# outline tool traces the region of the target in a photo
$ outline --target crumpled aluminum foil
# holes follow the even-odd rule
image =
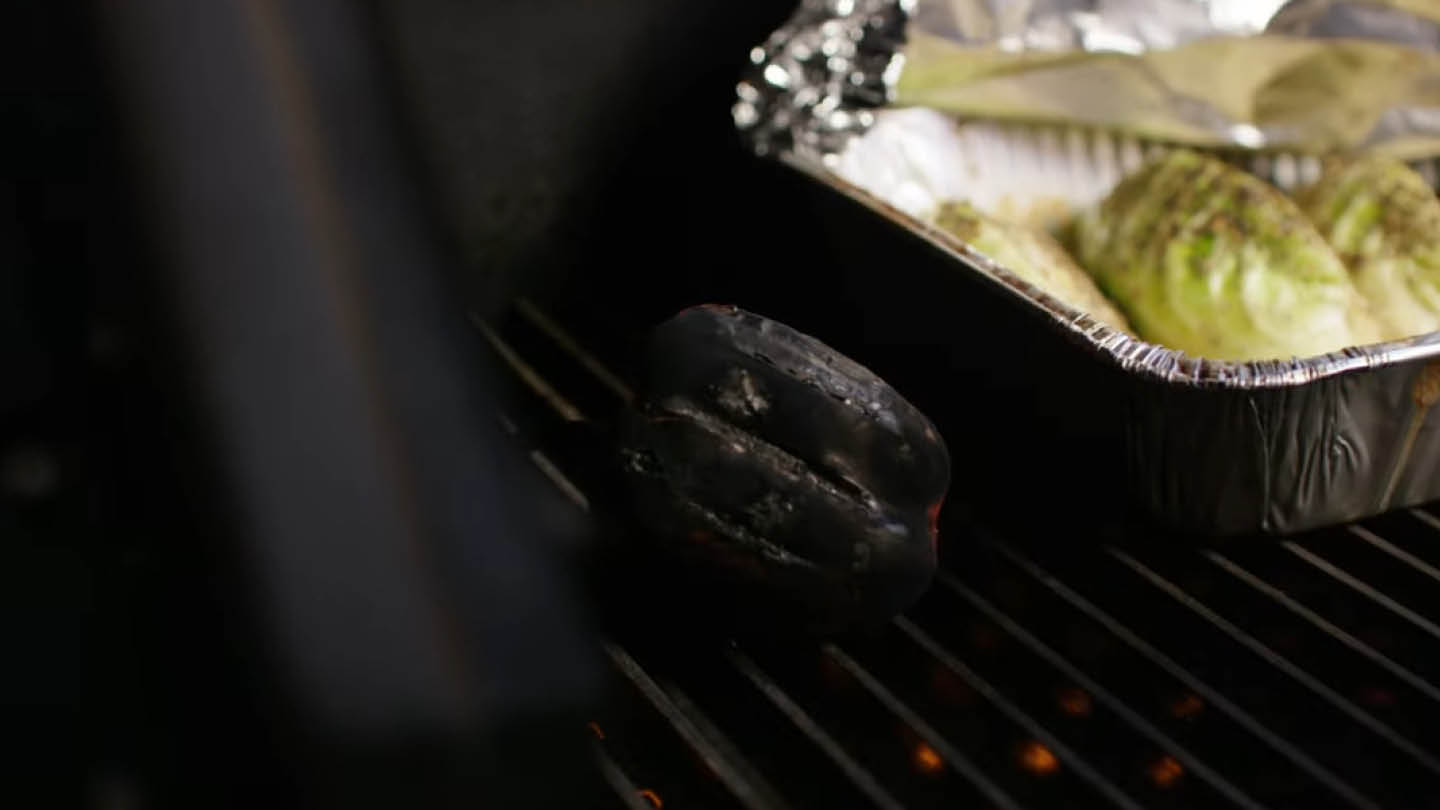
[[[974,46],[993,45],[1005,51],[1036,50],[1140,53],[1145,51],[1171,48],[1202,38],[1223,34],[1250,35],[1261,31],[1284,0],[1046,0],[991,0],[943,0],[920,3],[914,15],[914,25],[930,33]]]
[[[738,86],[733,119],[758,151],[791,151],[824,160],[873,123],[876,106],[927,106],[956,116],[1102,127],[1144,137],[1213,148],[1304,150],[1383,149],[1409,160],[1440,155],[1440,13],[1424,0],[1361,2],[1334,0],[1234,0],[806,0],[790,21],[750,55],[754,68]]]
[[[758,153],[794,152],[820,159],[841,149],[853,135],[862,133],[875,122],[873,110],[891,100],[903,60],[904,30],[915,0],[803,0],[795,15],[763,44],[750,52],[751,68],[737,86],[738,100],[732,108],[733,119]]]

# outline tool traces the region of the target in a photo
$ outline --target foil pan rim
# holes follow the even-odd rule
[[[1127,373],[1151,381],[1200,388],[1251,390],[1296,387],[1323,379],[1421,360],[1440,358],[1440,331],[1396,341],[1348,348],[1329,354],[1280,360],[1240,362],[1199,358],[1136,338],[1110,326],[1046,293],[952,236],[909,215],[862,188],[833,174],[823,163],[793,152],[779,154],[779,161],[864,206],[945,253],[967,269],[977,273],[1048,314],[1055,325],[1111,365]]]

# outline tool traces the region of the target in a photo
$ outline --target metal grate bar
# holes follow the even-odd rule
[[[587,421],[585,414],[552,386],[483,320],[476,316],[471,319],[496,354],[522,382],[563,420],[573,422]],[[589,499],[561,469],[540,449],[532,448],[528,454],[534,465],[569,499],[587,513],[590,508]],[[496,415],[502,427],[509,435],[519,437],[520,432],[514,420],[502,411]]]
[[[996,805],[1003,808],[1017,809],[1021,806],[968,758],[913,710],[856,661],[833,644],[828,644],[823,647],[825,653],[844,669],[887,709],[913,729],[953,768],[968,780]]]
[[[738,773],[756,796],[759,804],[764,807],[776,810],[787,810],[788,806],[755,767],[750,764],[747,759],[725,733],[720,730],[688,695],[673,682],[666,680],[658,683],[677,710],[708,740],[710,744],[734,771]]]
[[[1432,529],[1440,533],[1440,519],[1428,512],[1420,509],[1410,509],[1406,512],[1416,519],[1424,523]]]
[[[1241,629],[1186,592],[1126,553],[1114,547],[1107,547],[1107,552],[1133,571],[1273,666],[1283,672],[1337,709],[1411,757],[1428,770],[1440,776],[1440,760],[1391,728],[1249,633]]]
[[[533,448],[527,454],[533,465],[563,494],[581,509],[588,512],[590,508],[589,499],[564,473],[555,463],[538,448]],[[497,420],[507,435],[520,439],[520,430],[513,420],[503,412],[496,412]]]
[[[1249,713],[1216,689],[1190,672],[1164,653],[1044,569],[1004,543],[991,540],[990,544],[1055,594],[1101,625],[1137,652],[1170,675],[1185,684],[1244,728],[1308,774],[1356,806],[1379,809],[1380,805],[1366,796],[1293,744],[1276,734]]]
[[[653,806],[647,803],[642,797],[640,789],[605,751],[597,746],[596,755],[601,773],[606,782],[610,786],[627,810],[654,810]]]
[[[906,636],[962,679],[1013,721],[1033,735],[1068,763],[1072,770],[1117,806],[1139,810],[1141,806],[1100,773],[1073,749],[1066,745],[943,646],[902,615],[893,622]]]
[[[565,421],[585,421],[585,417],[576,406],[560,394],[507,343],[482,319],[477,316],[471,320],[499,357],[506,363],[522,382],[539,396]]]
[[[593,375],[599,382],[625,402],[631,402],[634,398],[633,390],[623,380],[583,347],[570,335],[547,315],[525,298],[520,298],[515,303],[516,310],[528,321],[580,364],[585,370]]]
[[[1348,647],[1385,669],[1393,675],[1433,700],[1440,702],[1440,690],[1431,683],[1326,619],[1278,588],[1268,583],[1217,552],[1207,551],[1204,556],[1238,579],[1264,594]]]
[[[529,455],[535,466],[569,499],[584,511],[589,512],[590,508],[589,498],[539,449],[532,449]]]
[[[1434,571],[1440,574],[1440,536],[1433,515],[1421,509],[1401,509],[1378,515],[1361,523],[1360,528],[1391,546],[1409,555]],[[1433,587],[1435,576],[1425,575],[1426,585]],[[1378,550],[1383,550],[1367,541],[1367,545]]]
[[[1351,525],[1347,527],[1350,532],[1366,542],[1398,560],[1403,562],[1435,581],[1440,583],[1440,570],[1380,537],[1373,532],[1359,525]]]
[[[883,810],[903,810],[903,805],[892,796],[862,764],[857,761],[771,678],[751,659],[739,650],[728,649],[725,656],[731,665],[763,695],[840,769],[858,790]]]
[[[1128,723],[1139,733],[1173,755],[1191,771],[1239,806],[1255,810],[1264,810],[1265,806],[1249,796],[1184,746],[1175,740],[1101,684],[975,591],[960,581],[950,572],[943,570],[937,573],[937,581],[971,604],[1037,655],[1064,673]]]
[[[1280,545],[1311,565],[1408,621],[1437,639],[1440,639],[1440,626],[1439,626],[1360,579],[1352,575],[1320,556],[1291,541],[1285,541]]]
[[[753,768],[737,759],[738,766],[721,753],[719,746],[705,733],[691,715],[680,708],[660,685],[655,682],[629,653],[615,643],[603,642],[603,648],[619,671],[629,679],[742,805],[751,810],[778,806],[773,789],[761,781],[752,782],[753,777],[747,777],[741,770],[754,774]]]

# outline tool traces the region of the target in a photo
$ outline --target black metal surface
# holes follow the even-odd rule
[[[924,599],[881,633],[816,645],[697,639],[632,622],[611,624],[605,644],[621,687],[592,725],[617,802],[668,807],[1440,807],[1440,598],[1440,514],[1431,506],[1281,540],[1253,538],[1206,545],[1137,533],[1079,530],[1067,536],[1028,536],[975,522],[954,501],[941,517],[941,573]],[[517,437],[573,492],[563,467],[578,460],[549,427],[557,412],[605,418],[624,400],[607,358],[590,357],[585,347],[618,343],[568,334],[524,301],[489,335],[530,378],[546,381],[548,401],[519,379],[509,406]]]

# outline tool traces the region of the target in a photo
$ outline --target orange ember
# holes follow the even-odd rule
[[[1019,756],[1020,762],[1023,767],[1034,774],[1042,776],[1051,774],[1057,770],[1059,766],[1058,760],[1050,749],[1038,741],[1033,740],[1022,745]]]
[[[656,792],[648,788],[639,790],[638,794],[657,810],[663,808],[663,802]]]
[[[603,730],[598,723],[592,721],[587,724],[588,728],[597,739],[604,740],[605,736]]]
[[[1150,778],[1159,788],[1167,788],[1173,785],[1185,773],[1181,764],[1171,756],[1165,755],[1155,762],[1149,769]]]
[[[931,774],[936,773],[943,769],[944,764],[939,754],[930,746],[922,742],[916,745],[913,752],[913,759],[916,769],[923,773]]]
[[[1089,695],[1083,690],[1076,688],[1067,688],[1060,692],[1057,699],[1060,707],[1065,714],[1074,717],[1081,717],[1088,716],[1091,711],[1091,700]]]
[[[1187,694],[1174,703],[1171,708],[1172,715],[1178,718],[1187,719],[1197,715],[1204,709],[1204,703],[1199,697],[1193,694]]]

